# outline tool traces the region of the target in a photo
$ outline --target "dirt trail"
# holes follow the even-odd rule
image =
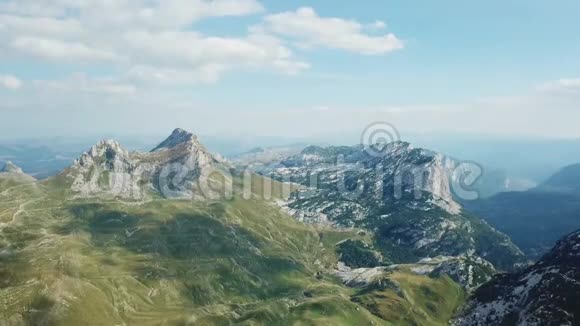
[[[26,206],[31,204],[32,203],[40,201],[44,199],[44,197],[40,197],[34,199],[28,200],[20,204],[17,211],[12,215],[12,219],[8,222],[0,223],[0,232],[2,231],[4,227],[10,224],[15,222],[17,217],[21,214],[30,212],[39,211],[45,211],[56,208],[58,207],[49,207],[38,209],[31,210],[27,211],[25,208]]]
[[[33,182],[29,183],[27,183],[21,184],[7,188],[1,192],[0,191],[0,196],[7,196],[10,191],[15,189],[18,188],[26,186],[35,185],[35,183]]]

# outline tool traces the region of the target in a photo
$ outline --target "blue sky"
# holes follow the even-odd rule
[[[309,1],[203,0],[120,0],[108,5],[96,0],[0,0],[0,133],[0,137],[60,135],[104,132],[161,133],[178,125],[202,133],[254,134],[268,136],[313,135],[357,130],[374,121],[389,121],[404,132],[472,133],[542,137],[580,137],[580,130],[573,124],[580,116],[580,45],[578,41],[580,2],[572,1],[350,1]]]

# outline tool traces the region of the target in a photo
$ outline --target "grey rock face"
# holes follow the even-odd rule
[[[456,282],[462,285],[467,290],[471,290],[476,288],[490,280],[496,271],[491,263],[477,256],[461,256],[459,257],[447,257],[447,259],[443,259],[429,274],[430,276],[435,277],[447,275]]]
[[[191,198],[196,196],[195,188],[201,176],[206,175],[213,170],[218,162],[205,148],[198,140],[196,136],[181,129],[176,129],[171,135],[151,152],[145,153],[127,151],[118,142],[111,140],[102,141],[95,145],[88,151],[81,155],[65,173],[67,177],[73,180],[71,188],[77,197],[87,197],[103,195],[127,199],[142,200],[153,193],[170,198]]]
[[[386,277],[393,271],[400,269],[408,269],[413,273],[420,275],[427,275],[431,277],[440,277],[446,275],[469,291],[490,280],[496,272],[491,263],[488,262],[477,256],[460,256],[456,257],[442,256],[431,258],[426,258],[416,263],[405,265],[395,265],[367,268],[350,268],[340,261],[334,274],[342,280],[346,285],[354,287],[366,286],[376,281]]]
[[[458,175],[455,171],[456,163],[442,155],[427,150],[412,147],[409,143],[401,142],[387,144],[382,151],[382,156],[378,157],[368,154],[362,146],[346,147],[324,147],[313,146],[306,148],[302,153],[291,156],[281,161],[280,166],[262,172],[276,179],[285,181],[289,180],[314,188],[338,186],[338,182],[350,183],[348,179],[361,183],[370,192],[382,186],[387,196],[402,196],[401,191],[411,191],[419,195],[423,192],[429,192],[434,198],[433,203],[451,213],[456,214],[460,212],[460,205],[454,200],[450,181]],[[312,177],[316,177],[314,186]],[[353,177],[344,177],[348,174]],[[349,184],[344,185],[347,189]]]

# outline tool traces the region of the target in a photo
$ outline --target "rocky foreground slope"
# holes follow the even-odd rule
[[[534,265],[518,273],[498,275],[493,280],[479,288],[475,293],[459,318],[454,321],[454,325],[534,325],[559,326],[580,324],[580,230],[561,239],[552,250]]]

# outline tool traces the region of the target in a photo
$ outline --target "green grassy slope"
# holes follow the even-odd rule
[[[404,267],[395,271],[385,280],[378,284],[362,290],[353,297],[353,301],[359,303],[373,313],[392,324],[401,325],[444,325],[455,315],[458,307],[465,301],[465,293],[462,288],[446,276],[436,279],[414,274],[408,268]]]
[[[144,203],[125,203],[114,200],[73,200],[65,196],[65,182],[57,178],[44,183],[6,186],[0,183],[0,312],[0,319],[9,325],[232,325],[415,325],[416,319],[390,318],[401,312],[398,304],[389,305],[390,297],[376,299],[386,306],[378,314],[364,300],[358,301],[360,290],[344,286],[328,273],[337,263],[336,243],[346,239],[368,240],[366,235],[357,235],[356,230],[345,231],[302,224],[284,214],[272,203],[256,199],[245,200],[236,195],[233,199],[210,202],[199,202],[157,199]],[[426,276],[416,276],[409,286],[412,300],[402,303],[408,312],[423,311],[426,317],[420,319],[443,325],[450,309],[456,308],[462,299],[462,293],[451,293],[448,300],[452,300],[445,312],[428,310],[422,302],[447,297],[452,286],[447,278],[431,279]],[[426,290],[417,292],[414,288],[416,282],[423,282]]]

